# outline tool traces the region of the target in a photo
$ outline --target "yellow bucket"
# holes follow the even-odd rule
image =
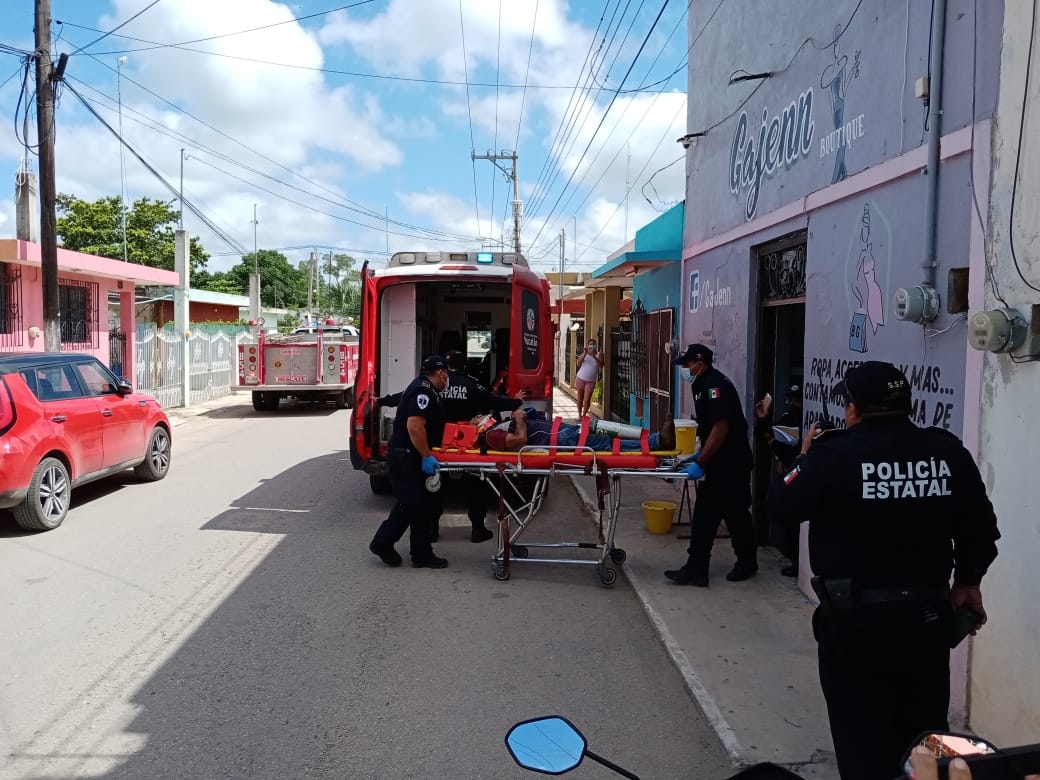
[[[642,503],[648,531],[653,534],[669,534],[672,529],[674,514],[677,508],[676,503],[665,501],[646,501]]]
[[[692,455],[697,450],[697,433],[698,425],[696,421],[692,420],[674,420],[676,443],[676,448],[684,455]]]

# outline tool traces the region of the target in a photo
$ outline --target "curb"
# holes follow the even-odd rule
[[[630,584],[659,638],[669,658],[684,680],[685,687],[712,728],[731,761],[738,766],[748,764],[743,749],[737,739],[733,728],[729,725],[717,703],[705,687],[686,655],[675,639],[662,616],[653,606],[646,594],[645,588],[640,578],[627,567],[619,566],[622,572]],[[587,515],[594,520],[598,518],[599,512],[597,503],[578,482],[572,474],[569,479]]]

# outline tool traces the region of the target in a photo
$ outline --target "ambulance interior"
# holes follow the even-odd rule
[[[498,281],[453,279],[449,281],[405,282],[389,286],[382,293],[379,309],[381,315],[379,339],[380,346],[377,396],[400,392],[417,376],[423,357],[432,354],[444,355],[451,350],[460,350],[466,355],[469,373],[488,386],[509,363],[512,285],[509,280]],[[388,439],[396,409],[381,407],[381,441]]]

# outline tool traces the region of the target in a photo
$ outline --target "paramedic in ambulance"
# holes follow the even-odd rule
[[[725,578],[732,582],[747,580],[757,573],[757,544],[750,510],[752,457],[748,434],[748,426],[737,391],[730,379],[713,366],[713,351],[703,344],[692,344],[672,362],[680,367],[683,380],[690,383],[701,445],[686,473],[688,478],[700,480],[692,519],[687,561],[681,568],[664,572],[667,578],[680,585],[707,587],[709,583],[709,563],[715,537],[721,521],[725,519],[736,558],[735,565]]]
[[[406,528],[410,528],[410,553],[413,567],[441,569],[448,567],[448,560],[435,556],[431,542],[431,531],[442,510],[438,484],[435,490],[427,489],[427,479],[438,480],[439,464],[430,449],[441,444],[444,426],[439,394],[448,384],[448,368],[445,358],[432,354],[422,362],[420,376],[411,382],[401,395],[387,448],[387,461],[392,488],[397,501],[386,520],[380,525],[368,548],[388,566],[400,566],[403,560],[393,547],[403,534]]]
[[[789,473],[769,490],[768,510],[787,523],[809,522],[809,560],[820,605],[812,617],[822,686],[841,780],[869,780],[898,776],[905,747],[924,731],[947,731],[950,694],[950,649],[987,621],[979,584],[997,554],[997,521],[978,468],[956,435],[939,428],[920,429],[911,421],[912,392],[905,374],[889,362],[869,361],[850,368],[832,392],[843,401],[846,428],[819,432],[815,423],[809,430]]]
[[[585,350],[577,357],[577,371],[575,377],[575,383],[577,392],[578,420],[588,415],[595,386],[604,365],[604,357],[599,351],[595,339],[590,339]]]
[[[552,447],[551,435],[553,424],[545,420],[534,409],[522,408],[514,411],[509,421],[497,424],[491,415],[480,416],[472,421],[485,440],[489,450],[504,451],[515,451],[524,446]],[[669,418],[658,432],[650,433],[648,437],[648,450],[653,451],[673,451],[675,447],[675,433],[674,422]],[[561,424],[558,430],[556,445],[563,447],[574,447],[579,445],[581,427],[576,425]],[[605,433],[589,433],[584,446],[597,451],[612,451],[613,438]],[[620,447],[621,452],[641,452],[642,446],[639,438],[621,438]],[[623,433],[634,426],[619,426]]]
[[[466,357],[460,350],[451,350],[446,353],[448,368],[448,385],[439,393],[445,422],[457,422],[468,421],[477,415],[488,413],[510,412],[522,406],[527,391],[520,391],[515,398],[493,393],[476,379],[466,373]],[[479,543],[493,538],[494,534],[484,526],[487,507],[485,486],[478,475],[464,473],[463,478],[467,502],[467,513],[472,526],[471,543]],[[433,542],[439,537],[439,528],[435,525],[433,532]]]

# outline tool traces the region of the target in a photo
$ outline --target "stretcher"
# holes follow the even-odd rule
[[[647,432],[642,435],[641,451],[620,451],[620,439],[614,439],[612,451],[597,451],[585,445],[589,426],[586,419],[577,446],[547,445],[526,445],[518,451],[481,450],[466,446],[447,446],[432,449],[443,473],[467,473],[477,476],[491,487],[498,500],[497,548],[491,559],[492,574],[499,581],[510,580],[512,562],[587,565],[594,566],[602,585],[611,586],[616,581],[617,571],[611,565],[622,566],[627,558],[626,550],[615,546],[614,539],[621,507],[620,481],[623,477],[686,478],[678,472],[692,458],[676,450],[649,451]],[[528,529],[544,503],[551,477],[560,475],[589,476],[596,478],[598,512],[596,541],[520,542],[521,538]],[[559,550],[568,549],[595,550],[597,556],[589,558],[530,557],[533,549]],[[559,427],[558,417],[554,422],[552,442]]]

